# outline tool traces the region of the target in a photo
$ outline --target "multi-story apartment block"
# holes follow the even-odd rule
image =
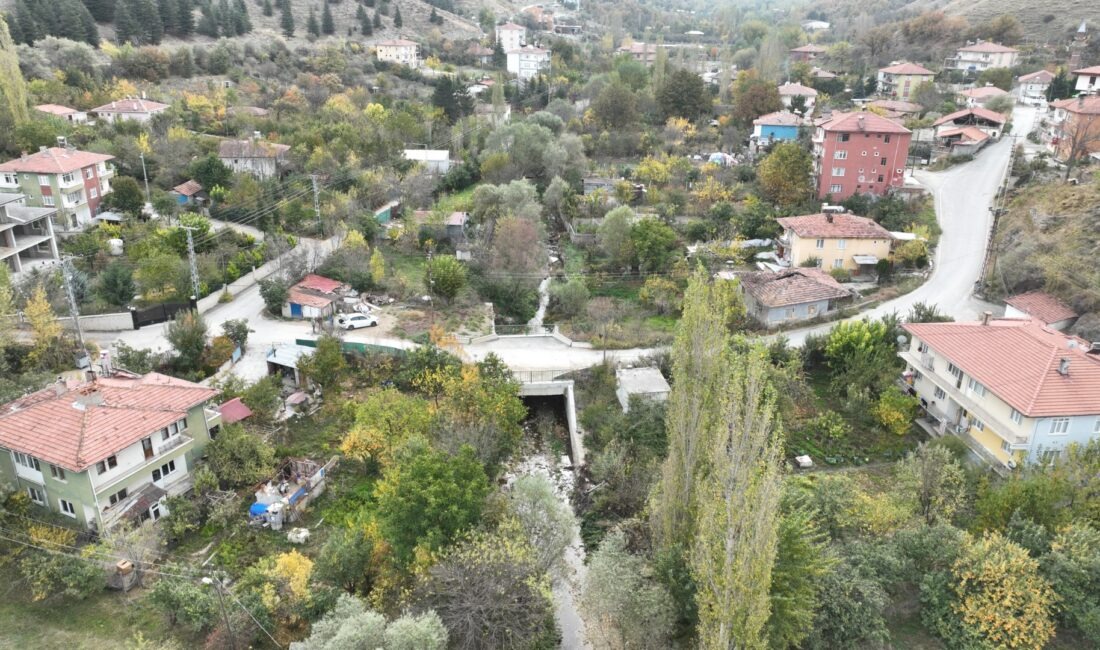
[[[878,92],[885,97],[905,101],[909,101],[916,88],[922,83],[933,81],[934,76],[933,72],[919,65],[911,63],[900,63],[883,68],[878,71]]]
[[[41,147],[39,152],[8,161],[0,165],[0,192],[20,193],[26,195],[26,204],[30,206],[56,208],[55,225],[59,231],[72,231],[81,229],[96,217],[103,197],[111,191],[110,181],[114,174],[114,168],[108,164],[114,156],[77,150],[69,146]]]
[[[1019,95],[1022,102],[1029,104],[1045,104],[1048,89],[1055,76],[1052,72],[1044,69],[1028,74],[1022,75],[1018,77],[1019,91]]]
[[[551,58],[550,50],[531,46],[527,46],[519,49],[507,51],[507,71],[511,74],[516,75],[520,82],[525,83],[538,76],[549,69]]]
[[[526,43],[526,28],[510,22],[496,26],[495,31],[496,40],[500,44],[503,51],[507,51],[522,48]]]
[[[0,482],[26,493],[36,505],[71,518],[76,526],[98,530],[108,529],[122,521],[156,520],[165,513],[164,498],[182,493],[191,487],[191,473],[204,448],[220,428],[220,412],[208,403],[218,392],[201,385],[155,373],[142,376],[121,373],[84,382],[63,381],[0,407]]]
[[[1083,157],[1100,151],[1100,95],[1057,100],[1050,104],[1053,112],[1048,119],[1047,139],[1056,159],[1066,161],[1071,157]]]
[[[394,39],[379,43],[376,47],[376,56],[379,61],[402,64],[414,68],[420,67],[420,52],[419,45],[413,41],[402,39]]]
[[[869,112],[835,113],[829,118],[818,122],[813,139],[818,198],[831,197],[833,201],[842,201],[855,194],[886,195],[891,189],[903,187],[911,136],[911,132],[896,122]]]
[[[993,68],[1012,68],[1018,63],[1019,53],[1017,49],[996,43],[980,41],[958,49],[955,56],[947,59],[945,63],[945,68],[975,72],[979,72]]]
[[[39,208],[25,206],[25,195],[0,193],[0,260],[7,264],[12,273],[22,272],[27,265],[40,260],[59,260],[58,249],[52,219],[56,212],[55,208]]]
[[[908,364],[903,379],[918,398],[937,434],[960,436],[976,454],[1003,471],[1025,463],[1055,460],[1070,443],[1083,443],[1100,435],[1100,346],[1058,332],[1032,319],[993,319],[988,312],[981,322],[928,323],[903,325],[912,339],[898,355]]]

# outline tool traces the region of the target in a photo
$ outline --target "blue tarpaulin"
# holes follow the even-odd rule
[[[268,506],[264,504],[258,503],[254,503],[250,508],[250,516],[256,517],[262,515],[267,512]]]

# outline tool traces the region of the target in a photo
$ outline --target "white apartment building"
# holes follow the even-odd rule
[[[507,61],[507,71],[518,78],[521,82],[525,83],[549,70],[551,58],[550,50],[531,46],[527,46],[522,48],[506,51]]]

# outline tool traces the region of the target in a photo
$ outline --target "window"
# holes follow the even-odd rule
[[[837,141],[840,142],[848,142],[851,136],[847,133],[841,133],[837,135]]]
[[[946,393],[940,388],[936,386],[934,393],[934,398],[942,400],[946,398]]]
[[[847,151],[839,151],[839,150],[834,152],[834,159],[839,160],[847,160]]]
[[[825,240],[823,239],[817,239],[815,245],[817,249],[823,249]]]
[[[38,181],[40,186],[50,186],[50,180],[49,176],[45,175],[38,175]]]
[[[158,481],[176,471],[176,466],[174,460],[173,460],[152,471],[152,477],[154,482]]]
[[[111,506],[115,505],[126,498],[128,495],[127,489],[124,488],[109,496],[109,502]]]
[[[71,502],[64,499],[59,499],[58,501],[62,513],[70,517],[76,518],[75,505]]]
[[[887,158],[882,156],[880,165],[886,166],[887,164]]]
[[[1094,429],[1093,433],[1096,434],[1100,434],[1100,417],[1098,417],[1094,425]]]
[[[985,426],[984,422],[979,419],[975,418],[972,422],[972,426],[976,429],[980,431],[985,431]]]
[[[884,137],[884,143],[889,143],[891,140],[891,136],[890,134],[886,134]]]
[[[92,179],[94,174],[94,169],[93,167],[89,167],[84,170],[84,174],[86,179]]]
[[[927,345],[927,344],[922,341],[920,341],[917,348],[918,352],[923,353],[928,351],[929,349]]]
[[[861,152],[861,155],[864,157],[868,156],[867,155],[867,151],[865,150]]]
[[[96,465],[97,473],[101,474],[105,473],[111,469],[117,467],[117,456],[113,455],[102,461],[99,461]]]
[[[884,181],[884,177],[883,175],[879,175],[876,180],[880,183]]]
[[[64,469],[55,465],[50,465],[51,472],[51,476],[55,479],[61,481],[66,481],[66,474]]]
[[[984,397],[986,393],[986,389],[981,383],[972,378],[968,382],[968,386],[971,391],[980,397]]]
[[[815,304],[811,304],[807,306],[807,311],[810,316],[814,316],[817,315],[818,309],[817,305]]]
[[[38,460],[32,456],[18,452],[14,452],[15,459],[17,463],[29,469],[41,472],[40,464]]]
[[[841,177],[845,176],[846,169],[842,167],[832,167],[832,176],[837,177]]]
[[[27,492],[30,499],[35,503],[39,505],[45,505],[45,497],[43,493],[39,488],[33,487],[27,487]]]
[[[98,198],[98,189],[94,187],[93,187],[89,189],[89,194],[90,198]]]
[[[846,240],[844,239],[839,239],[837,242],[837,248],[842,250],[846,248]]]
[[[1052,418],[1049,434],[1054,435],[1063,435],[1068,433],[1070,418],[1066,417]]]
[[[1014,423],[1018,424],[1022,424],[1023,417],[1021,413],[1014,408],[1010,412],[1010,418]],[[1100,427],[1097,428],[1100,430]]]
[[[924,378],[922,373],[915,369],[914,368],[913,373],[914,381],[920,381]]]
[[[789,308],[785,310],[785,318],[788,320],[794,319],[796,315],[796,313],[794,309],[793,308]]]
[[[62,183],[66,185],[70,184],[74,181],[74,177],[72,173],[67,173],[62,176]]]
[[[843,264],[843,259],[841,258],[836,258],[838,259],[834,259],[833,266],[833,268],[842,268]]]
[[[950,363],[948,369],[949,373],[957,379],[961,379],[963,375],[962,370],[952,363]]]
[[[42,198],[43,206],[48,207],[53,207],[55,204],[54,197],[51,195],[43,195]]]
[[[838,193],[842,191],[842,186],[838,184],[832,184],[834,185],[830,185],[830,189],[829,192],[832,193]]]
[[[80,190],[70,193],[65,196],[66,201],[71,204],[80,204],[83,200],[83,194]]]
[[[17,185],[17,176],[14,174],[3,174],[3,180],[4,184],[11,185]]]
[[[1003,451],[1007,453],[1011,453],[1011,448],[1010,444],[1006,441],[1002,441],[1000,447]]]

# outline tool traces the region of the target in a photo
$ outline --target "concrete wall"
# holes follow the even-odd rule
[[[106,314],[88,315],[80,316],[80,325],[84,331],[92,331],[109,332],[124,331],[133,329],[133,320],[129,311]],[[57,319],[65,329],[75,330],[75,325],[71,317],[61,317]]]

